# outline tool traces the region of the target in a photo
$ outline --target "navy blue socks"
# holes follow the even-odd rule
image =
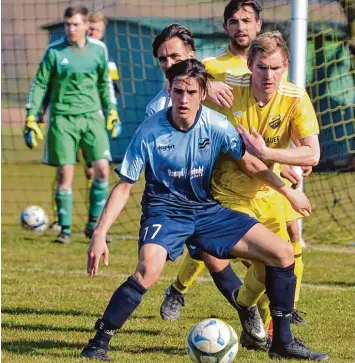
[[[273,321],[273,344],[276,343],[286,344],[292,342],[293,338],[290,326],[291,313],[293,309],[296,283],[296,277],[294,273],[294,264],[293,264],[285,268],[268,266],[265,266],[266,276],[265,280],[266,292],[270,301],[270,310]]]
[[[98,325],[98,329],[94,340],[99,340],[108,343],[116,331],[124,325],[124,324],[141,302],[143,295],[148,291],[138,281],[135,276],[130,276],[113,294],[101,320]]]
[[[230,264],[226,268],[219,272],[210,272],[211,276],[213,279],[216,286],[223,295],[235,309],[236,307],[236,301],[239,289],[243,283],[235,273]]]

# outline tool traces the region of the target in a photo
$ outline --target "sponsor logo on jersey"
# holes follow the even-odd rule
[[[266,144],[277,144],[280,140],[280,136],[275,136],[273,137],[268,137],[265,141]]]
[[[198,166],[200,167],[193,168],[191,169],[190,174],[190,179],[196,178],[198,177],[202,177],[203,175],[204,166]]]
[[[210,139],[208,138],[199,138],[199,149],[202,150],[209,150],[210,146]]]
[[[275,129],[279,127],[280,126],[282,121],[281,120],[281,116],[279,115],[276,117],[272,118],[270,122],[269,121],[269,126],[273,129]]]
[[[180,170],[174,170],[176,171],[168,169],[168,175],[175,178],[180,178],[184,177],[185,171],[185,169],[183,168]]]
[[[59,63],[62,65],[68,65],[69,64],[69,60],[66,58],[65,58]]]
[[[158,145],[157,148],[159,151],[164,151],[171,150],[175,149],[175,145]]]
[[[237,111],[233,113],[234,116],[238,118],[242,118],[243,117],[243,113],[240,109],[240,111]]]

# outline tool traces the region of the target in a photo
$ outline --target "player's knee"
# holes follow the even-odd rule
[[[287,267],[291,265],[294,261],[294,253],[293,246],[289,243],[283,243],[279,250],[278,251],[278,259],[279,267]]]
[[[135,275],[140,283],[140,284],[146,288],[150,287],[158,281],[161,272],[161,268],[152,263],[140,262],[138,265]]]
[[[206,253],[203,253],[202,255],[202,259],[210,272],[219,272],[223,270],[229,265],[229,261],[228,260],[224,260],[218,259]]]

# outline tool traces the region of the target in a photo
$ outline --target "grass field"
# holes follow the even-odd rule
[[[136,241],[117,241],[111,244],[110,267],[101,268],[98,278],[90,279],[86,276],[86,252],[88,245],[85,239],[78,234],[70,245],[64,246],[51,243],[54,236],[49,232],[39,235],[19,230],[3,232],[2,239],[2,362],[15,363],[66,363],[79,361],[79,352],[93,334],[93,324],[102,313],[113,291],[133,271],[136,261]],[[294,328],[295,334],[313,347],[327,352],[334,363],[355,362],[355,313],[354,309],[355,293],[354,269],[355,248],[329,245],[308,246],[303,254],[306,265],[299,309],[306,311],[310,326]],[[194,323],[209,317],[218,317],[232,324],[239,333],[241,329],[236,314],[216,289],[205,270],[196,284],[190,289],[181,320],[173,322],[162,321],[158,313],[165,289],[175,276],[181,260],[174,264],[168,262],[160,282],[147,293],[141,305],[123,328],[113,339],[110,355],[115,362],[172,362],[189,362],[184,350],[187,333]],[[241,347],[235,362],[256,363],[268,361],[267,354],[247,351]],[[244,270],[239,263],[232,263],[241,276],[245,275]]]

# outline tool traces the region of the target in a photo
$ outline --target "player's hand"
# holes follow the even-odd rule
[[[209,82],[208,92],[206,98],[221,107],[225,107],[229,108],[232,107],[234,101],[234,97],[232,92],[233,88],[223,82],[215,82],[211,81],[213,82]]]
[[[310,215],[312,211],[312,207],[310,202],[306,195],[302,192],[297,189],[293,189],[288,187],[286,192],[285,195],[291,204],[294,210],[299,213],[306,217]]]
[[[106,237],[104,234],[100,234],[94,231],[90,244],[88,251],[87,272],[91,278],[96,275],[98,271],[99,265],[100,260],[103,255],[104,265],[108,266],[109,262],[109,251],[106,242]]]
[[[39,126],[36,121],[36,119],[34,115],[30,115],[26,118],[26,122],[25,127],[23,132],[24,134],[24,138],[27,148],[28,146],[31,150],[32,149],[38,146],[37,138],[39,140],[43,140],[43,135],[41,130]]]
[[[251,132],[249,133],[240,123],[237,127],[237,130],[242,138],[244,142],[247,151],[251,154],[255,156],[260,159],[265,159],[265,157],[267,150],[268,149],[262,136],[258,133],[254,127],[251,127]]]
[[[118,114],[116,110],[112,109],[111,109],[107,117],[107,123],[106,127],[108,131],[111,131],[111,137],[114,139],[118,137],[122,132],[122,124]]]
[[[291,168],[289,166],[283,165],[281,169],[281,174],[280,172],[281,177],[285,178],[286,179],[292,183],[292,187],[293,189],[297,189],[300,186],[301,180],[297,173]]]
[[[305,177],[309,176],[312,172],[312,168],[313,170],[312,166],[302,166],[301,168],[303,172],[303,176]]]

